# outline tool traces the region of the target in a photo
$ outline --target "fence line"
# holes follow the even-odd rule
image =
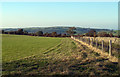
[[[99,41],[94,39],[94,41],[92,37],[90,41],[90,38],[78,37],[71,36],[72,39],[73,37],[74,41],[76,39],[86,43],[92,46],[102,50],[103,51],[108,52],[109,56],[113,56],[113,53],[112,48],[113,50],[112,45],[112,40],[109,40],[109,43],[105,44],[104,40],[101,41],[103,42],[99,42]],[[118,50],[119,50],[119,49],[118,48]]]
[[[113,41],[109,40],[109,54],[111,57],[112,53],[112,42]]]

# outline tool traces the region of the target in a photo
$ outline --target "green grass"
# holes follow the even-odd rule
[[[13,61],[16,60],[26,57],[38,54],[40,54],[44,52],[50,48],[53,47],[61,42],[61,38],[53,38],[47,37],[49,38],[43,37],[35,37],[20,35],[3,35],[2,38],[2,54],[3,62]]]
[[[43,67],[47,65],[46,64],[50,63],[51,61],[56,64],[57,62],[58,64],[58,60],[56,59],[63,59],[67,57],[70,57],[74,50],[75,52],[76,48],[76,45],[71,39],[67,38],[57,38],[51,37],[53,38],[41,37],[24,36],[14,35],[3,35],[3,58],[4,56],[3,61],[3,75],[7,75],[16,73],[20,72],[18,71],[19,69],[21,73],[22,72],[26,72],[25,73],[30,71],[34,71],[35,68],[39,69],[37,71]],[[26,48],[29,47],[29,52],[26,53],[26,49],[24,48]],[[18,48],[21,49],[19,53],[18,55],[18,50],[17,50]],[[22,41],[25,41],[23,44]],[[34,47],[34,50],[31,49]],[[23,46],[20,45],[24,44],[23,45]],[[12,46],[12,47],[9,46],[13,45]],[[7,50],[10,49],[10,51]],[[21,56],[19,55],[20,53],[21,55]],[[29,56],[31,56],[31,57],[27,57]],[[32,50],[33,52],[30,51]],[[35,55],[33,56],[30,55]],[[29,46],[28,44],[29,42]],[[34,41],[31,41],[32,40]],[[47,57],[48,56],[50,57]]]
[[[76,42],[73,40],[69,38],[54,38],[38,37],[26,36],[22,36],[4,35],[4,39],[6,37],[13,38],[20,39],[21,36],[21,40],[25,40],[25,38],[33,39],[33,41],[34,41],[38,39],[38,43],[36,41],[33,46],[35,45],[36,46],[41,46],[38,44],[40,43],[42,42],[43,44],[46,43],[47,43],[45,46],[49,43],[45,41],[42,41],[46,39],[50,41],[50,39],[53,43],[53,40],[55,43],[49,47],[45,47],[45,50],[44,48],[43,51],[37,51],[38,47],[37,48],[35,52],[31,54],[37,54],[35,55],[30,57],[26,57],[27,56],[28,56],[27,54],[31,55],[30,52],[26,54],[24,53],[20,53],[25,56],[26,58],[19,58],[19,60],[15,59],[17,58],[19,57],[15,56],[14,55],[15,60],[9,61],[13,58],[9,59],[7,56],[3,58],[5,59],[6,58],[7,60],[3,62],[3,75],[40,75],[99,75],[118,75],[118,63],[115,63],[108,60],[108,58],[102,56],[89,49],[89,48],[81,44]],[[15,48],[11,49],[11,51],[18,48],[18,46]],[[16,54],[17,51],[13,51],[16,52],[10,55]],[[39,50],[42,50],[42,48],[40,47]],[[14,41],[11,41],[11,43],[14,43]],[[32,45],[33,42],[31,40],[32,43],[30,44]],[[9,54],[9,52],[7,53],[6,51],[6,54]],[[23,43],[27,43],[28,39],[26,42]],[[55,40],[57,41],[55,42],[54,39]],[[4,48],[4,49],[8,50],[5,48]],[[23,52],[25,52],[24,50]]]

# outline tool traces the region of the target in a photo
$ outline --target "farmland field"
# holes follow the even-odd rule
[[[30,56],[38,54],[43,52],[56,45],[59,43],[60,43],[61,39],[62,38],[51,38],[47,37],[49,38],[41,37],[40,38],[38,37],[25,36],[21,35],[23,36],[15,35],[3,35],[2,38],[2,52],[3,62],[13,61],[19,59]]]
[[[110,62],[108,58],[97,53],[91,50],[87,47],[69,38],[63,38],[45,37],[36,37],[32,36],[14,35],[3,35],[3,39],[2,44],[3,44],[2,49],[3,49],[2,53],[3,59],[3,75],[99,75],[118,75],[118,63],[116,62]]]

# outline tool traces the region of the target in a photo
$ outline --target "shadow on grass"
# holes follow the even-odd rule
[[[78,74],[79,73],[81,75],[92,75],[90,74],[95,75],[118,75],[119,74],[118,69],[118,63],[117,62],[115,63],[108,61],[110,62],[105,62],[109,59],[98,59],[94,60],[89,60],[81,63],[75,64],[69,67],[69,70],[74,71],[74,74]],[[97,63],[99,63],[99,65],[94,65]]]
[[[53,77],[60,76],[60,77],[63,76],[67,76],[69,77],[71,75],[72,77],[77,76],[87,75],[91,75],[91,71],[93,75],[101,75],[103,73],[106,75],[117,74],[118,66],[117,68],[118,63],[114,63],[110,62],[106,63],[105,61],[109,59],[105,59],[101,58],[103,59],[89,60],[87,60],[84,62],[79,63],[79,61],[77,62],[74,61],[76,60],[71,60],[73,61],[72,63],[70,59],[68,62],[56,61],[59,63],[48,63],[48,61],[43,59],[41,60],[36,59],[36,60],[31,59],[15,61],[7,63],[3,63],[3,71],[6,76],[9,75],[13,75],[12,77],[21,75],[21,77],[24,77],[24,75],[29,76],[33,75],[34,76],[38,76],[43,77],[41,76],[47,77],[52,75]],[[101,65],[96,66],[94,65],[98,62],[104,62],[99,64]],[[65,69],[69,69],[67,71],[67,73],[63,73],[63,74],[60,72],[65,72]],[[102,68],[100,72],[99,72],[98,68]]]
[[[29,72],[35,70],[36,70],[43,67],[47,64],[47,60],[41,59],[42,60],[38,59],[34,59],[34,60],[30,58],[28,59],[26,59],[14,61],[5,63],[3,62],[2,66],[3,64],[2,68],[4,69],[2,69],[3,73],[3,75],[6,74],[4,75],[8,75],[21,74],[26,74],[24,73]]]
[[[43,59],[39,57],[33,57],[20,60],[4,63],[3,61],[3,67],[2,72],[3,70],[3,75],[14,75],[11,77],[18,75],[16,76],[22,75],[22,76],[20,77],[24,77],[23,75],[25,75],[29,76],[33,75],[42,77],[43,76],[47,76],[47,77],[52,75],[53,76],[54,74],[54,77],[58,76],[62,77],[60,76],[70,76],[70,75],[74,77],[76,75],[100,75],[102,74],[107,75],[118,74],[118,63],[114,63],[109,61],[108,59],[100,58],[92,60],[89,59],[85,60],[88,56],[89,55],[85,52],[84,52],[81,54],[83,58],[79,60],[72,57],[68,60],[63,61],[59,59],[58,59],[55,61],[51,61],[47,59]],[[100,63],[97,65],[95,64]],[[84,60],[86,61],[81,61]]]

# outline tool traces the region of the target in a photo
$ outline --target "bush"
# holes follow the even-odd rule
[[[52,32],[51,36],[52,35],[54,37],[58,36],[57,35],[57,32]]]
[[[86,36],[95,37],[96,37],[96,31],[92,29],[87,33],[85,34]]]
[[[22,35],[24,34],[23,29],[18,29],[17,34]]]
[[[35,33],[37,34],[35,35],[39,36],[43,36],[43,32],[41,31],[39,31]]]
[[[109,37],[114,37],[112,33],[108,34],[111,36]]]
[[[98,35],[100,37],[110,37],[109,33],[108,35],[107,32],[99,32]]]
[[[85,36],[89,36],[89,33],[86,33]]]
[[[2,34],[4,34],[4,30],[2,30]],[[0,31],[0,33],[1,33],[1,32]]]
[[[60,36],[65,37],[66,37],[66,34],[63,34]]]

